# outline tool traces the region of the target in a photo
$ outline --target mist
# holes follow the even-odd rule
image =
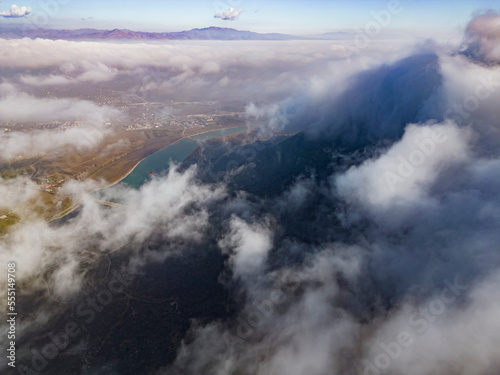
[[[44,99],[36,97],[36,88],[110,82],[120,77],[132,77],[127,90],[148,97],[158,91],[203,97],[210,91],[219,100],[239,99],[246,103],[246,118],[252,129],[239,138],[205,143],[186,161],[135,190],[125,186],[100,192],[98,197],[118,204],[105,208],[94,200],[97,183],[73,181],[64,188],[83,204],[70,218],[49,223],[36,218],[17,224],[10,233],[0,239],[0,259],[5,263],[14,260],[20,265],[18,282],[26,296],[39,296],[20,326],[21,335],[33,337],[20,354],[22,365],[34,369],[33,350],[41,351],[51,332],[60,332],[75,307],[96,290],[96,275],[107,281],[116,269],[133,279],[115,301],[128,317],[135,300],[142,300],[136,288],[148,282],[148,272],[158,272],[157,286],[177,272],[172,265],[185,260],[199,272],[209,269],[212,283],[197,310],[178,293],[178,298],[158,307],[147,300],[149,317],[155,321],[182,321],[185,326],[172,337],[155,337],[162,345],[139,352],[155,363],[144,371],[157,374],[260,374],[321,375],[344,374],[489,374],[498,372],[500,257],[500,195],[499,115],[500,83],[496,37],[497,15],[489,12],[475,17],[464,32],[466,46],[444,46],[434,42],[404,43],[382,53],[376,40],[358,55],[346,57],[340,42],[250,42],[236,48],[236,43],[218,43],[126,44],[32,40],[0,41],[10,51],[0,65],[8,69],[0,87],[0,114],[18,104],[15,121],[24,121],[37,116],[87,118],[93,133],[86,139],[79,133],[0,136],[2,155],[10,156],[39,147],[55,147],[65,144],[89,147],[99,144],[103,130],[97,125],[120,113],[118,109],[73,98]],[[13,207],[34,198],[28,179],[20,178],[0,184],[0,190],[20,189],[12,199],[2,193],[0,206]],[[92,370],[118,374],[126,366],[119,357],[105,358],[96,355]],[[195,274],[182,275],[193,290],[203,289]],[[115,319],[112,305],[104,308],[102,322]],[[86,351],[77,349],[84,340],[80,335],[73,344],[77,354]],[[139,335],[126,337],[134,343],[148,341]],[[50,371],[50,360],[39,372]],[[39,146],[29,137],[36,137],[45,146]],[[30,74],[19,72],[24,68],[34,69]],[[217,298],[217,307],[208,304]],[[1,336],[9,327],[2,325]]]

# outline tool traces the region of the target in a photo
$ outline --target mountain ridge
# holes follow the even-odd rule
[[[265,34],[248,31],[237,30],[232,28],[226,28],[212,26],[205,28],[198,28],[177,32],[146,32],[115,28],[111,30],[89,29],[89,28],[70,30],[47,29],[43,28],[24,30],[18,33],[14,30],[5,29],[0,31],[0,36],[6,36],[12,39],[25,37],[32,38],[75,40],[103,39],[126,40],[294,40],[311,39],[287,34],[273,33],[265,33]]]

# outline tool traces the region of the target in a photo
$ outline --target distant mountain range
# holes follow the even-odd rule
[[[325,40],[344,39],[349,37],[353,37],[354,34],[346,32],[339,32],[322,34],[315,37],[302,37],[285,34],[275,33],[268,33],[264,34],[248,31],[242,31],[230,28],[208,27],[209,28],[195,29],[178,32],[143,32],[124,29],[105,30],[91,29],[66,30],[48,29],[41,28],[21,31],[14,29],[0,29],[0,37],[15,38],[25,37],[32,38],[57,39],[72,40],[94,40],[98,39],[127,40]]]

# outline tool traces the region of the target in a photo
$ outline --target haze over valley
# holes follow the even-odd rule
[[[500,193],[500,16],[492,1],[405,2],[231,1],[222,4],[124,1],[118,10],[114,1],[54,2],[51,14],[36,0],[17,6],[0,2],[0,262],[10,276],[0,278],[0,341],[2,374],[304,375],[491,375],[499,372],[500,312]]]

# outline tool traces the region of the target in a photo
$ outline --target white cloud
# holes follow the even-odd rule
[[[19,279],[27,278],[50,267],[55,271],[47,281],[59,296],[67,296],[78,290],[78,286],[84,274],[80,273],[79,260],[90,260],[100,253],[119,250],[126,246],[136,252],[130,256],[130,268],[134,267],[148,261],[159,261],[183,248],[180,244],[197,242],[204,238],[209,222],[205,206],[222,199],[225,195],[225,190],[218,186],[198,185],[194,179],[195,169],[191,169],[182,174],[173,167],[166,177],[156,179],[139,190],[127,189],[117,189],[106,192],[124,204],[115,210],[109,211],[98,204],[90,194],[97,186],[95,182],[82,182],[72,181],[64,186],[63,193],[70,193],[75,201],[81,201],[83,205],[81,214],[74,220],[63,225],[55,226],[37,219],[21,223],[9,237],[0,239],[0,260],[6,262],[14,260],[23,265],[18,274]],[[0,186],[0,205],[4,204],[9,208],[15,208],[15,204],[24,202],[35,197],[33,184],[25,179],[17,179]],[[141,253],[140,245],[160,228],[163,236],[171,245],[169,250]],[[95,245],[93,254],[82,249],[91,244]],[[68,278],[71,273],[75,279],[70,282],[60,283]],[[96,235],[100,239],[95,243]],[[0,283],[0,289],[6,284]]]
[[[73,70],[68,69],[68,64],[65,64],[58,69],[61,71],[56,74],[51,74],[44,76],[22,75],[19,81],[27,85],[40,86],[65,85],[70,84],[75,84],[89,82],[106,82],[115,79],[118,73],[118,68],[109,67],[101,63],[97,63],[93,64],[85,61],[78,63],[80,70],[73,66]],[[77,70],[76,74],[72,74],[76,70]]]
[[[272,248],[271,231],[263,225],[259,224],[255,224],[251,225],[239,218],[233,217],[230,223],[230,232],[219,244],[225,251],[231,254],[231,262],[235,272],[236,276],[250,275],[260,271],[264,265],[267,258],[268,253]]]
[[[424,202],[428,191],[440,173],[452,166],[468,159],[468,142],[469,136],[467,130],[460,130],[452,121],[442,124],[411,125],[407,127],[403,138],[377,159],[365,161],[361,166],[353,167],[335,179],[335,184],[339,194],[347,200],[360,202],[371,209],[378,210],[394,209],[395,207]]]
[[[238,41],[218,42],[214,41],[139,43],[93,42],[76,42],[25,38],[14,40],[0,39],[0,48],[3,52],[0,67],[17,74],[5,77],[6,82],[38,87],[100,82],[117,82],[121,76],[132,85],[125,88],[140,92],[141,96],[159,89],[161,93],[176,92],[183,96],[208,97],[214,100],[240,100],[246,103],[268,101],[272,103],[304,92],[304,88],[314,90],[319,96],[320,81],[331,96],[332,87],[338,91],[340,83],[359,68],[355,64],[346,62],[342,46],[323,41],[303,41],[267,43],[247,41],[243,49]],[[366,51],[371,64],[376,65],[383,61],[390,61],[402,53],[397,47],[381,56],[370,56],[379,45],[375,42]],[[329,85],[334,80],[337,85]]]
[[[6,133],[0,133],[0,143],[1,147],[0,154],[0,160],[3,159],[9,160],[15,157],[28,154],[31,155],[44,154],[64,146],[73,146],[79,149],[90,149],[100,144],[110,132],[110,130],[93,126],[87,126],[79,128],[73,128],[65,130],[43,131],[34,131],[27,133],[17,131]]]
[[[121,111],[109,106],[100,106],[90,101],[75,99],[65,99],[41,98],[33,96],[19,90],[15,86],[8,84],[0,84],[0,118],[7,121],[19,121],[17,122],[36,121],[41,122],[45,121],[68,120],[82,120],[94,124],[101,125],[109,119],[118,116]]]
[[[38,130],[29,132],[17,131],[0,133],[0,158],[9,159],[25,153],[34,154],[43,153],[66,145],[75,146],[79,148],[91,148],[100,143],[111,130],[104,127],[104,123],[118,116],[121,112],[117,109],[107,106],[99,106],[89,101],[74,99],[66,99],[38,98],[18,90],[14,85],[0,83],[0,116],[3,120],[21,122],[82,121],[81,127],[62,130]]]
[[[453,368],[459,368],[459,374],[465,375],[495,373],[500,365],[500,361],[497,355],[497,345],[500,340],[500,322],[498,318],[500,307],[498,302],[500,281],[497,274],[489,277],[482,282],[466,291],[454,290],[455,293],[467,294],[466,303],[460,308],[454,302],[446,302],[446,299],[459,299],[449,289],[445,294],[445,300],[440,293],[419,304],[408,302],[396,309],[390,317],[376,326],[373,336],[366,342],[367,358],[372,364],[376,363],[377,356],[386,355],[383,346],[387,347],[394,358],[390,358],[389,369],[392,373],[402,373],[410,375],[446,374],[454,373]],[[406,332],[407,346],[397,345],[397,338],[402,332]]]
[[[500,63],[500,14],[491,11],[486,13],[479,15],[472,20],[467,27],[464,44],[466,49],[464,53],[487,63]]]
[[[228,20],[233,21],[238,19],[240,15],[244,12],[243,9],[236,9],[231,7],[231,8],[225,11],[218,13],[213,17],[215,18],[219,18],[223,20]]]
[[[7,18],[16,18],[23,17],[31,13],[32,11],[31,7],[28,7],[24,6],[20,7],[14,4],[11,7],[11,9],[6,11],[0,12],[0,16]]]
[[[20,178],[5,180],[0,177],[0,207],[12,210],[16,209],[21,204],[27,203],[28,201],[37,197],[39,189],[37,185],[29,179],[18,177]]]

